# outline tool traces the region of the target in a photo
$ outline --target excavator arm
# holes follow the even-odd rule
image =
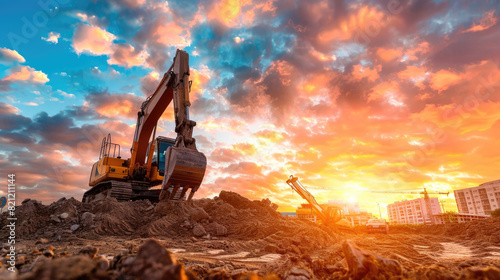
[[[129,176],[133,178],[140,178],[146,176],[151,165],[151,156],[147,157],[148,153],[148,146],[151,138],[156,129],[158,121],[168,106],[173,100],[175,122],[176,142],[174,146],[167,149],[166,154],[165,173],[160,198],[172,198],[179,189],[184,194],[190,188],[189,200],[199,187],[203,179],[206,167],[206,157],[196,149],[195,140],[192,136],[193,128],[197,123],[189,119],[189,108],[190,104],[189,97],[190,85],[189,76],[190,72],[189,63],[189,55],[185,51],[177,50],[172,66],[164,75],[160,83],[153,94],[143,103],[139,112],[131,153]],[[169,188],[172,190],[166,195]]]
[[[312,194],[301,184],[297,177],[291,175],[289,179],[285,182],[294,190],[304,199],[310,204],[312,208],[317,214],[323,222],[329,224],[333,224],[341,220],[341,215],[340,208],[332,207],[327,207],[323,208],[316,200]]]

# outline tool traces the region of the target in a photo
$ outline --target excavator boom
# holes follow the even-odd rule
[[[294,190],[304,199],[310,204],[312,208],[324,223],[329,224],[334,224],[342,219],[341,209],[337,207],[327,207],[323,208],[316,200],[312,194],[301,184],[297,177],[291,175],[289,179],[285,182]]]

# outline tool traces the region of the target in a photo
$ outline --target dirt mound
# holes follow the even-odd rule
[[[153,205],[148,200],[120,202],[113,198],[109,198],[93,203],[82,203],[73,199],[62,199],[47,206],[33,200],[27,200],[15,210],[19,220],[19,230],[24,238],[39,239],[37,238],[59,239],[71,235],[82,237],[114,236],[151,237],[159,236],[172,238],[195,237],[208,239],[218,236],[226,236],[239,240],[251,240],[257,242],[252,245],[263,250],[267,247],[270,253],[309,253],[316,248],[325,248],[338,241],[340,237],[328,228],[304,221],[286,218],[276,211],[277,206],[268,199],[252,201],[234,192],[221,191],[220,195],[212,199],[203,199],[187,202],[163,201]],[[0,234],[4,237],[8,234],[6,230],[1,230]]]
[[[487,242],[496,245],[500,244],[500,217],[494,218],[493,217],[473,221],[465,223],[451,223],[440,225],[397,225],[391,226],[391,233],[400,233],[423,234],[443,235],[462,238],[465,240],[474,240],[478,242]]]

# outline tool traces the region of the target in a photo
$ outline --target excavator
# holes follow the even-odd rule
[[[207,162],[205,155],[197,150],[195,139],[192,135],[196,122],[189,119],[189,112],[190,102],[189,95],[192,82],[189,79],[190,71],[188,53],[182,50],[177,50],[173,63],[160,82],[153,94],[148,97],[142,104],[138,113],[134,137],[131,148],[131,157],[123,160],[120,155],[120,144],[112,143],[110,134],[103,139],[100,150],[99,159],[92,167],[89,182],[90,189],[83,194],[82,202],[89,202],[102,199],[106,197],[113,197],[120,201],[143,199],[148,199],[152,201],[169,200],[190,200],[201,185],[205,173]],[[176,139],[156,135],[158,121],[171,102],[174,106]]]
[[[322,206],[318,203],[314,197],[302,184],[296,176],[290,175],[290,176],[286,183],[311,205],[311,207],[315,212],[319,219],[320,223],[328,226],[332,226],[342,220],[342,208],[335,206]]]

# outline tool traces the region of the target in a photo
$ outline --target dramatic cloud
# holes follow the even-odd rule
[[[73,36],[73,46],[77,54],[86,53],[94,55],[107,55],[112,53],[111,47],[116,36],[96,26],[91,25],[82,23],[78,23]]]
[[[496,11],[492,10],[484,13],[482,18],[480,19],[478,23],[475,22],[472,27],[471,27],[463,32],[475,32],[485,30],[493,26],[497,23],[498,18],[494,16],[495,12]]]
[[[8,49],[6,48],[0,48],[0,63],[3,64],[8,65],[13,63],[14,62],[23,63],[25,62],[25,58],[18,53],[17,51]]]
[[[0,82],[22,82],[31,83],[44,84],[49,82],[47,75],[41,71],[38,71],[28,66],[17,66],[10,69],[10,74],[2,79],[1,78]]]
[[[148,57],[147,52],[143,50],[138,52],[135,48],[128,44],[115,44],[111,46],[112,53],[108,62],[110,64],[114,64],[122,66],[129,68],[133,66],[139,66],[143,65]]]
[[[97,113],[101,117],[122,119],[125,118],[137,119],[137,112],[139,111],[141,104],[146,100],[142,97],[138,96],[134,94],[127,93],[121,94],[114,93],[110,93],[106,91],[99,91],[95,92],[92,92],[86,96],[87,106]]]

